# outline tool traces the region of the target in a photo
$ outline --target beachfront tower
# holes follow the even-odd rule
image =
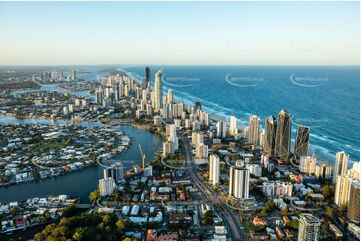
[[[255,115],[251,115],[249,118],[248,135],[248,141],[249,143],[258,145],[259,144],[260,132],[260,118],[259,118]]]
[[[155,78],[154,95],[154,110],[155,112],[159,112],[163,105],[163,90],[162,83],[161,79],[163,74],[161,70],[160,70],[155,74]]]
[[[305,126],[299,125],[297,128],[296,138],[295,143],[294,155],[295,155],[297,159],[302,156],[306,156],[308,152],[309,141],[310,135],[310,128]]]
[[[348,165],[349,155],[344,152],[345,151],[341,151],[336,154],[336,158],[334,170],[333,177],[333,182],[335,185],[337,177],[337,176],[341,175],[345,175],[347,173],[347,169]]]
[[[143,89],[147,89],[149,87],[150,89],[150,67],[145,67],[145,78],[143,86]]]
[[[276,129],[277,127],[276,119],[274,116],[270,116],[266,118],[265,123],[265,127],[264,142],[263,149],[265,153],[265,154],[270,155],[274,154],[275,144]]]
[[[278,115],[278,119],[276,132],[275,147],[275,154],[276,158],[281,160],[284,161],[288,161],[290,149],[291,131],[291,117],[286,110],[281,110]]]

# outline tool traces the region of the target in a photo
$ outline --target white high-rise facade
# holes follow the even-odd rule
[[[249,181],[250,173],[248,169],[244,167],[236,166],[232,166],[230,169],[229,193],[229,196],[232,196],[239,199],[248,199],[249,197]]]
[[[167,98],[167,103],[171,104],[173,102],[173,98],[172,89],[168,89]]]
[[[173,146],[174,150],[178,150],[179,146],[178,143],[178,139],[176,131],[176,127],[175,124],[171,124],[166,126],[167,131],[166,132],[168,137],[168,141],[173,142]]]
[[[217,131],[216,129],[217,133],[216,134],[218,138],[226,138],[226,133],[227,129],[225,123],[221,121],[219,121],[219,123],[218,121],[216,125]]]
[[[260,130],[260,119],[255,115],[251,115],[249,118],[248,136],[248,142],[254,144],[259,144]]]
[[[231,136],[235,136],[238,132],[237,125],[237,120],[235,116],[230,116],[230,122],[229,133]]]
[[[347,171],[348,162],[349,158],[349,155],[344,152],[345,151],[341,151],[336,154],[336,158],[334,170],[333,177],[333,183],[336,183],[337,176],[342,175],[346,175]]]
[[[301,156],[300,159],[300,163],[299,168],[301,172],[311,175],[309,174],[315,174],[316,170],[316,168],[317,158],[313,156]]]
[[[99,182],[99,190],[100,196],[107,196],[111,195],[114,191],[115,186],[115,182],[114,182],[113,178],[106,178],[104,179],[100,179]]]
[[[163,90],[162,83],[161,79],[163,74],[162,75],[162,71],[159,70],[155,75],[155,79],[154,94],[154,108],[155,112],[159,112],[163,105]]]
[[[209,181],[213,184],[211,185],[216,185],[219,183],[220,175],[220,160],[218,156],[216,155],[210,155],[209,158]]]
[[[300,214],[299,222],[298,241],[318,241],[319,239],[320,229],[321,223],[319,219],[313,215],[304,213],[305,214]]]
[[[337,176],[336,182],[335,193],[335,198],[334,200],[336,205],[341,206],[347,206],[349,201],[350,195],[351,186],[353,181],[352,177],[345,175],[339,175],[341,176]]]

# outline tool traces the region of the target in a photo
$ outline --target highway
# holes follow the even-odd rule
[[[181,137],[184,145],[184,153],[185,157],[186,167],[189,173],[192,183],[203,193],[210,203],[218,209],[228,231],[230,232],[232,240],[238,240],[236,241],[244,240],[248,240],[246,236],[242,231],[238,223],[238,219],[232,210],[221,197],[221,196],[212,190],[207,183],[203,179],[198,177],[196,167],[194,166],[191,154],[191,149],[188,138]]]

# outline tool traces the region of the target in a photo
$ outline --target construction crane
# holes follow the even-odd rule
[[[141,145],[139,143],[139,147],[142,159],[142,168],[144,171],[145,165],[145,154],[143,153]]]

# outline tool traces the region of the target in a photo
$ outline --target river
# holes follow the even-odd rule
[[[45,197],[49,195],[67,194],[72,196],[79,197],[83,203],[88,202],[88,196],[90,192],[95,190],[98,184],[98,180],[103,177],[103,168],[100,166],[91,166],[79,171],[72,172],[65,175],[36,182],[13,185],[6,187],[0,187],[0,203],[8,203],[14,201],[22,201],[28,198],[37,197]],[[154,157],[155,153],[161,148],[163,138],[146,130],[136,128],[129,126],[120,126],[118,128],[126,133],[131,138],[132,142],[128,149],[114,158],[123,161],[125,171],[131,168],[133,164],[141,164],[141,156],[139,150],[139,144],[141,145],[146,157],[146,162],[151,161]],[[45,120],[17,119],[0,115],[0,123],[12,124],[17,123],[32,123],[36,122],[44,124],[51,124],[53,121]],[[102,124],[98,123],[89,123],[83,122],[77,124],[84,126],[98,126]],[[58,124],[64,123],[59,121]]]

